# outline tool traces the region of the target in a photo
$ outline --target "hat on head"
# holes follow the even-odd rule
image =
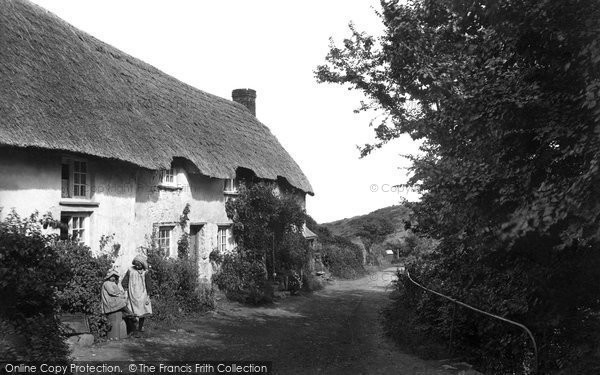
[[[107,280],[114,275],[118,277],[119,277],[119,274],[115,268],[111,268],[107,273],[104,279],[105,280]]]
[[[133,262],[139,261],[147,271],[148,267],[147,257],[143,255],[139,254],[140,255],[136,255],[132,262]]]

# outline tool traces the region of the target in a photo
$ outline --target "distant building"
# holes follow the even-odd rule
[[[303,234],[304,238],[306,238],[310,247],[314,249],[316,247],[318,239],[318,236],[313,232],[305,226],[303,228]]]
[[[159,245],[172,256],[176,256],[177,242],[181,235],[179,219],[186,204],[190,204],[189,227],[193,252],[203,277],[210,278],[212,270],[208,256],[213,249],[228,250],[232,245],[225,203],[228,198],[236,195],[239,180],[267,180],[277,182],[280,189],[296,196],[303,203],[306,194],[312,194],[312,187],[300,168],[265,125],[254,116],[256,92],[248,89],[233,90],[234,102],[198,90],[121,51],[79,30],[52,14],[26,0],[0,0],[0,206],[4,217],[13,207],[19,214],[28,215],[37,210],[42,214],[48,212],[65,224],[62,236],[75,236],[95,251],[99,250],[101,241],[114,233],[113,241],[120,244],[124,254],[121,263],[129,263],[138,247],[147,243],[147,236],[153,233]]]

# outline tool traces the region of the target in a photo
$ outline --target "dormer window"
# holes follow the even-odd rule
[[[173,169],[171,168],[172,169],[168,169],[159,171],[158,177],[159,185],[165,186],[169,186],[173,187],[176,186],[176,176]]]
[[[86,160],[75,158],[63,157],[61,165],[61,194],[62,198],[90,199],[89,175],[88,164]]]
[[[239,190],[239,181],[236,179],[225,179],[224,182],[224,193],[227,194],[238,194]]]

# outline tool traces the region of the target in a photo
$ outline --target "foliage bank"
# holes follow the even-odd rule
[[[364,275],[365,271],[363,264],[363,251],[358,245],[341,236],[333,235],[329,229],[325,226],[319,225],[309,216],[306,221],[307,227],[319,236],[320,251],[323,264],[335,276],[341,278],[353,279]]]
[[[0,359],[5,360],[34,361],[50,361],[65,362],[68,356],[68,352],[57,316],[59,305],[56,298],[56,292],[60,285],[66,281],[60,276],[65,269],[58,254],[49,244],[48,238],[42,235],[37,214],[23,219],[12,211],[0,224],[0,301]]]
[[[381,39],[351,28],[351,35],[340,48],[332,44],[326,63],[315,72],[320,81],[348,85],[363,92],[369,98],[360,109],[376,109],[387,114],[375,128],[378,142],[362,148],[363,156],[404,133],[422,141],[421,155],[414,157],[410,186],[423,194],[420,202],[413,207],[421,232],[441,241],[435,252],[416,259],[410,266],[413,277],[430,287],[488,311],[524,323],[533,331],[540,349],[541,372],[594,373],[600,365],[598,337],[600,258],[600,201],[598,197],[600,154],[598,131],[600,113],[600,8],[594,0],[556,1],[467,1],[383,0],[380,15],[385,29]],[[452,326],[448,305],[426,294],[412,293],[408,287],[400,290],[415,313],[415,326],[424,332],[449,339],[452,328],[455,345],[482,361],[481,366],[496,374],[531,368],[530,353],[518,332],[507,330],[505,323],[459,313]]]

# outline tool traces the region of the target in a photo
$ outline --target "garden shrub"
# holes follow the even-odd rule
[[[187,257],[174,259],[166,257],[165,252],[153,244],[146,250],[150,267],[150,274],[153,284],[152,300],[153,306],[153,318],[170,326],[179,318],[186,315],[213,309],[215,305],[214,291],[212,287],[200,283],[196,263]]]
[[[290,272],[288,284],[288,290],[292,293],[290,294],[295,295],[299,293],[303,286],[303,281],[299,273],[294,270],[290,271]]]
[[[310,255],[310,251],[308,243],[301,233],[290,232],[283,235],[278,247],[275,255],[276,259],[276,265],[277,273],[285,273],[288,271],[296,272],[308,264]]]
[[[307,215],[306,218],[306,224],[309,229],[315,233],[318,233],[321,246],[321,259],[324,266],[328,268],[332,275],[341,278],[353,279],[365,274],[365,270],[363,264],[363,255],[362,250],[358,245],[343,237],[334,235],[331,232],[327,227],[317,224],[316,221]]]
[[[320,290],[324,288],[324,284],[322,278],[314,275],[310,273],[304,273],[303,276],[302,289],[308,292],[310,292]]]
[[[353,279],[364,275],[365,271],[362,262],[362,251],[358,246],[349,242],[343,243],[338,241],[337,243],[326,243],[322,245],[321,254],[322,262],[334,276],[347,279]]]
[[[293,271],[297,273],[307,265],[310,258],[310,250],[302,231],[306,216],[304,210],[295,197],[289,194],[276,192],[275,185],[261,182],[240,186],[240,195],[234,200],[228,201],[226,207],[228,217],[233,221],[232,230],[237,247],[235,252],[223,256],[220,269],[213,277],[213,282],[231,299],[254,304],[271,301],[273,296],[273,283],[276,275],[284,275]],[[300,290],[302,280],[299,278],[293,288]]]
[[[222,263],[223,259],[223,253],[222,255],[218,248],[215,248],[210,252],[209,257],[210,262],[216,265],[220,265]]]
[[[62,264],[66,269],[64,275],[66,283],[56,294],[58,304],[62,312],[86,314],[92,334],[97,338],[104,337],[110,329],[106,316],[102,311],[100,302],[101,288],[106,274],[113,264],[114,258],[108,255],[94,257],[89,247],[83,245],[73,241],[56,241],[52,245]]]
[[[226,293],[227,298],[242,302],[256,304],[262,302],[270,297],[266,286],[267,274],[265,266],[261,259],[257,257],[255,253],[239,248],[236,253],[228,253],[223,256],[220,271],[213,275],[213,283]]]
[[[67,360],[68,350],[59,327],[59,322],[57,318],[58,308],[55,292],[63,281],[60,276],[64,275],[64,267],[56,251],[48,245],[49,238],[42,235],[37,213],[23,219],[13,211],[0,223],[0,359],[5,360],[53,361],[63,362]]]

